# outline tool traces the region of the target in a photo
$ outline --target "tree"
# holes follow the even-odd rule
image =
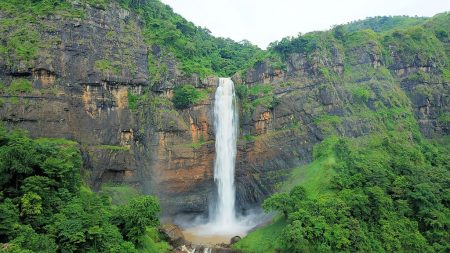
[[[142,237],[145,233],[147,226],[155,226],[159,225],[158,214],[160,211],[160,207],[157,199],[153,196],[142,196],[132,199],[128,205],[119,206],[115,211],[113,215],[113,223],[117,225],[122,233],[123,237],[132,242],[136,245],[140,245]]]
[[[175,106],[176,107],[181,109],[188,108],[188,107],[197,103],[207,98],[207,94],[205,92],[197,90],[194,86],[190,85],[184,85],[176,88],[174,92],[174,95],[172,100]]]
[[[14,205],[11,199],[7,198],[2,202],[0,202],[0,242],[6,242],[8,238],[12,235],[14,230],[14,226],[19,223],[19,212],[18,208]]]

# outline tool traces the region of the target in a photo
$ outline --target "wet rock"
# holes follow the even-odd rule
[[[231,238],[230,243],[230,244],[234,244],[241,240],[242,238],[239,236],[235,236]]]

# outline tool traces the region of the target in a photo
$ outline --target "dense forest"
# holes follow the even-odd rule
[[[405,133],[390,132],[356,139],[329,137],[314,148],[314,162],[306,167],[308,174],[303,178],[293,175],[289,184],[285,188],[287,192],[277,193],[263,203],[264,210],[278,212],[279,216],[274,224],[252,233],[235,247],[246,252],[271,252],[278,250],[285,252],[442,252],[448,251],[449,227],[449,179],[448,149],[439,146]]]
[[[243,252],[450,252],[450,140],[447,136],[423,136],[412,109],[410,100],[400,87],[418,83],[418,92],[428,98],[437,97],[437,93],[447,93],[450,80],[450,14],[442,13],[430,18],[400,16],[370,18],[332,27],[329,31],[310,32],[271,43],[265,51],[247,41],[236,42],[230,39],[213,37],[208,29],[196,26],[157,0],[115,0],[121,7],[139,16],[144,40],[149,49],[148,58],[149,87],[141,94],[126,93],[128,108],[135,113],[141,108],[153,106],[161,114],[178,113],[206,100],[211,90],[189,84],[177,85],[169,98],[152,93],[152,85],[158,84],[168,71],[168,64],[160,59],[175,58],[183,76],[242,76],[244,81],[236,84],[241,119],[247,119],[258,108],[273,110],[280,102],[277,91],[298,88],[293,80],[279,84],[261,83],[245,84],[245,77],[250,69],[267,64],[273,70],[287,71],[292,55],[302,55],[310,68],[319,92],[340,86],[353,103],[344,105],[339,114],[312,115],[311,124],[317,125],[321,132],[320,142],[314,145],[311,163],[293,169],[275,193],[262,203],[263,209],[276,217],[269,225],[256,229],[232,247]],[[123,186],[107,185],[94,192],[87,183],[90,172],[84,169],[80,143],[64,139],[32,138],[24,131],[0,125],[0,252],[167,252],[172,249],[159,227],[160,206],[157,197],[141,195]],[[83,19],[84,8],[75,8],[71,0],[1,0],[0,5],[0,33],[7,35],[0,38],[0,57],[7,68],[14,68],[17,61],[26,67],[37,58],[39,49],[48,46],[36,29],[40,21],[52,15],[65,18]],[[19,103],[17,95],[30,93],[34,88],[25,76],[15,76],[10,85],[0,79],[0,94]],[[354,138],[339,131],[345,122],[358,123],[361,118],[371,131]],[[411,68],[426,66],[433,71],[421,69],[401,80],[396,73],[398,62],[408,63]],[[79,0],[80,7],[90,5],[103,10],[109,9],[110,0]],[[449,112],[442,108],[436,123],[443,127],[450,122]],[[96,61],[97,68],[115,71],[114,62]],[[240,142],[250,143],[261,137],[245,133],[240,136]],[[300,123],[294,122],[278,132],[298,130]],[[367,62],[360,58],[364,51],[377,56]],[[330,61],[336,58],[342,59],[339,70]],[[192,143],[193,150],[203,144]],[[124,147],[108,146],[123,151]],[[433,89],[443,83],[442,90]],[[157,60],[153,51],[160,51]],[[393,48],[401,53],[392,54]],[[4,102],[0,98],[0,109]]]
[[[61,139],[31,139],[22,131],[8,131],[1,126],[0,131],[0,240],[3,244],[1,250],[5,252],[134,252],[163,251],[168,249],[167,243],[161,242],[161,236],[157,228],[159,224],[158,216],[160,208],[157,198],[150,196],[140,196],[127,200],[128,203],[121,205],[113,205],[110,197],[106,194],[97,194],[93,192],[83,183],[81,168],[82,163],[80,151],[75,142]]]

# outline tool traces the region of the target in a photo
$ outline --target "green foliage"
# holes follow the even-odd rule
[[[85,2],[90,5],[92,5],[98,8],[100,8],[106,10],[107,7],[110,1],[111,0],[82,0]]]
[[[162,237],[157,228],[150,227],[146,227],[146,232],[142,239],[141,244],[141,246],[137,248],[138,252],[147,253],[163,253],[170,252],[171,248],[169,244],[165,241],[160,238]]]
[[[110,145],[98,145],[93,147],[96,149],[104,150],[117,151],[129,151],[130,148],[127,146]]]
[[[12,200],[8,198],[6,199],[0,203],[0,238],[8,239],[9,238],[14,234],[14,228],[19,222],[19,211],[17,207],[12,201]]]
[[[443,70],[443,76],[444,80],[449,81],[450,81],[450,67],[447,67],[449,68]]]
[[[54,240],[51,236],[43,234],[39,234],[35,232],[33,228],[29,225],[22,225],[16,226],[15,233],[15,237],[10,243],[18,246],[24,251],[28,250],[32,252],[37,252],[48,253],[57,252],[57,246]],[[13,249],[6,252],[15,252]]]
[[[24,27],[16,30],[9,38],[7,42],[7,49],[8,53],[16,56],[18,60],[22,60],[26,61],[34,59],[37,57],[39,35],[35,30],[30,31],[28,27]]]
[[[36,59],[39,52],[39,48],[47,46],[51,42],[45,38],[41,38],[40,31],[46,27],[41,24],[41,18],[48,15],[53,14],[68,17],[82,17],[83,11],[77,8],[73,8],[69,1],[53,0],[2,0],[0,4],[0,10],[7,15],[2,15],[2,20],[0,20],[0,32],[3,36],[0,39],[0,55],[10,67],[19,63],[31,67],[31,61]]]
[[[279,237],[287,223],[285,219],[279,218],[269,225],[251,232],[245,237],[237,243],[232,245],[232,248],[243,252],[244,253],[262,252],[267,253],[275,253],[280,246],[282,242]]]
[[[107,195],[107,196],[111,197],[112,201],[113,204],[118,205],[123,205],[128,203],[130,199],[132,199],[138,196],[140,196],[139,195],[138,191],[134,188],[130,186],[126,185],[118,184],[105,183],[107,184],[102,184],[100,192]]]
[[[206,99],[207,99],[208,95],[207,91],[205,90],[200,90],[191,85],[182,85],[184,86],[179,86],[174,90],[174,94],[172,100],[176,108],[183,109],[187,108],[193,105],[197,104]]]
[[[117,66],[119,63],[108,61],[110,60],[101,59],[103,60],[99,60],[95,61],[95,65],[94,66],[96,69],[101,71],[104,72],[116,74],[119,74],[120,70]]]
[[[371,90],[370,90],[365,87],[354,87],[351,91],[352,94],[355,99],[359,102],[366,103],[369,99],[370,98],[372,93]]]
[[[429,18],[423,17],[396,16],[375,16],[377,17],[372,17],[361,20],[355,21],[348,23],[345,27],[347,31],[352,32],[361,30],[370,29],[376,32],[384,32],[391,31],[397,29],[424,24]]]
[[[131,241],[137,245],[143,245],[143,237],[146,232],[146,227],[151,226],[155,226],[159,225],[158,215],[160,210],[159,203],[155,197],[151,196],[142,196],[131,200],[129,204],[120,206],[114,210],[113,219],[113,223],[119,228],[121,233],[127,240]]]
[[[262,206],[266,212],[274,211],[278,211],[284,214],[284,218],[288,218],[288,215],[294,211],[298,208],[297,204],[306,198],[306,190],[301,186],[296,186],[288,193],[290,194],[284,193],[277,193],[273,195],[269,198],[265,200]]]
[[[327,32],[311,32],[306,34],[295,37],[288,37],[284,38],[280,41],[277,41],[270,43],[268,50],[275,53],[277,55],[281,56],[282,59],[286,59],[287,55],[294,53],[305,54],[309,57],[310,55],[311,57],[313,52],[321,51],[321,56],[325,56],[326,54],[331,53],[332,47],[336,43],[336,39],[331,33]]]
[[[31,192],[27,192],[21,199],[21,215],[24,216],[37,216],[41,214],[42,212],[42,199],[38,194]]]
[[[254,62],[258,60],[266,57],[266,53],[257,47],[246,41],[236,42],[230,39],[213,37],[208,29],[195,26],[195,25],[174,12],[170,7],[155,0],[118,0],[122,5],[135,11],[143,18],[145,26],[143,30],[146,42],[149,46],[156,45],[176,56],[181,63],[181,69],[186,74],[198,73],[201,76],[213,75],[224,76],[230,76]],[[158,65],[151,62],[151,71],[157,76],[161,75]]]
[[[407,133],[394,132],[355,139],[345,139],[334,137],[327,139],[319,145],[315,146],[315,161],[306,169],[300,170],[308,172],[315,169],[321,175],[316,182],[310,175],[293,171],[293,177],[306,180],[292,180],[305,188],[293,188],[290,193],[278,193],[266,200],[262,206],[267,210],[277,210],[288,218],[288,222],[277,239],[277,249],[283,252],[338,251],[389,252],[397,251],[404,252],[441,252],[449,249],[448,239],[450,235],[447,229],[449,210],[445,189],[448,189],[449,164],[444,157],[448,156],[448,150],[421,140],[417,142],[406,138]],[[329,164],[334,172],[331,180],[324,180],[325,163],[329,158],[336,161]],[[316,185],[332,187],[332,191],[322,191],[310,184],[311,180]]]
[[[324,114],[326,115],[321,115],[314,118],[314,122],[320,129],[326,133],[333,133],[334,129],[340,124],[342,123],[342,118],[336,115],[332,115]]]
[[[127,95],[128,103],[128,108],[133,111],[137,110],[138,109],[140,104],[144,98],[145,95],[140,95],[132,93],[134,92],[128,91]]]
[[[444,113],[440,115],[439,114],[438,121],[440,122],[446,124],[450,122],[450,114],[448,113]]]
[[[28,93],[32,92],[33,89],[30,81],[26,79],[20,78],[16,79],[14,79],[11,83],[11,85],[7,88],[7,92],[11,94]]]
[[[129,204],[118,207],[111,205],[110,199],[105,195],[99,196],[86,187],[81,186],[80,168],[82,163],[80,152],[76,143],[61,139],[31,139],[22,132],[18,131],[10,132],[0,126],[0,243],[8,243],[8,252],[137,252],[134,243],[143,238],[147,227],[151,230],[159,224],[158,218],[159,206],[155,197],[148,196],[138,197],[137,193],[126,195],[132,199]],[[161,240],[154,239],[158,249],[167,249],[167,245]],[[132,239],[128,240],[121,234],[122,230]],[[122,218],[123,222],[116,226],[117,217]]]
[[[244,84],[239,84],[241,85],[236,85],[236,89],[235,91],[240,100],[240,104],[244,112],[250,112],[257,108],[256,107],[260,105],[268,109],[273,109],[278,102],[274,94],[274,87],[270,85],[262,84],[256,84],[250,87]]]
[[[447,58],[443,44],[438,40],[433,32],[425,28],[416,26],[417,27],[411,27],[405,30],[399,30],[385,36],[382,42],[385,48],[396,48],[397,54],[400,58],[401,62],[409,62],[417,66],[427,66],[431,61],[439,68],[445,67]],[[394,62],[391,55],[386,57],[388,63]]]

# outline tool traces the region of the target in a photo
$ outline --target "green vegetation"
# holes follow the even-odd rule
[[[297,37],[288,37],[284,38],[280,41],[276,41],[271,43],[268,50],[279,56],[284,60],[290,54],[294,53],[307,54],[308,57],[312,57],[311,53],[315,51],[321,51],[321,57],[330,56],[332,55],[333,45],[337,43],[336,38],[334,38],[332,34],[328,32],[312,32],[304,35],[300,35]]]
[[[41,38],[40,31],[47,28],[45,25],[41,25],[40,18],[52,14],[57,14],[64,17],[82,17],[83,11],[72,7],[72,4],[67,1],[53,0],[3,0],[0,4],[0,11],[6,14],[0,21],[0,32],[4,35],[0,40],[0,57],[3,57],[8,65],[12,65],[18,61],[30,66],[32,60],[36,59],[39,52],[39,48],[48,46],[55,43],[49,38]]]
[[[129,91],[127,92],[128,104],[128,108],[131,110],[137,110],[139,106],[140,99],[142,99],[142,97],[133,93],[134,92]]]
[[[2,252],[165,252],[168,248],[167,244],[162,241],[155,227],[159,224],[158,218],[159,206],[157,199],[152,196],[138,196],[122,189],[121,192],[127,192],[127,197],[134,197],[126,204],[124,200],[119,207],[111,204],[111,199],[105,195],[98,196],[82,184],[80,173],[82,162],[77,143],[61,139],[31,139],[22,132],[18,131],[10,132],[0,127],[0,240]],[[104,191],[112,191],[110,187]]]
[[[138,248],[138,252],[143,253],[164,253],[168,252],[172,249],[170,245],[165,241],[163,239],[157,228],[151,227],[147,227],[146,232],[143,237],[141,241],[141,243],[142,247]]]
[[[11,83],[11,85],[5,90],[9,93],[15,95],[21,93],[28,93],[32,92],[33,89],[30,81],[26,79],[20,78],[18,79],[14,79]]]
[[[275,253],[280,246],[278,244],[279,240],[279,236],[282,232],[287,223],[284,218],[278,218],[273,222],[271,224],[264,227],[256,230],[247,235],[243,240],[241,240],[232,246],[234,250],[235,249],[244,252],[267,253]]]
[[[444,61],[448,60],[446,56],[443,44],[439,40],[433,32],[422,27],[411,27],[405,30],[399,30],[387,35],[383,39],[384,48],[395,47],[402,62],[413,62],[417,65],[422,66],[426,66],[428,62],[433,62],[438,67],[442,68],[448,64]],[[389,63],[393,61],[388,55],[385,60]]]
[[[121,205],[126,204],[130,201],[129,200],[139,196],[139,195],[138,191],[134,188],[130,186],[126,185],[118,184],[104,183],[106,184],[102,184],[100,192],[105,194],[110,197],[111,197],[112,201],[112,204],[117,205]]]
[[[448,113],[444,113],[440,115],[439,114],[438,121],[445,124],[446,124],[450,122],[450,114]]]
[[[314,119],[314,123],[325,133],[330,134],[334,133],[335,129],[342,123],[342,118],[336,115],[332,115],[324,114],[326,115],[321,115],[317,117]]]
[[[129,151],[130,148],[127,146],[111,145],[98,145],[96,146],[92,146],[96,149],[104,150],[119,151]]]
[[[368,101],[368,100],[371,96],[371,90],[370,90],[365,87],[354,87],[351,91],[353,96],[356,100],[357,101],[364,103]]]
[[[352,81],[369,80],[374,77],[378,79],[389,77],[389,71],[384,67],[374,68],[370,59],[364,57],[364,54],[369,53],[382,56],[377,60],[388,67],[395,62],[391,51],[395,48],[396,61],[414,66],[429,66],[431,62],[442,71],[442,75],[445,81],[448,75],[449,58],[446,56],[449,52],[444,43],[448,40],[448,17],[449,13],[441,13],[432,18],[392,17],[378,17],[343,25],[339,25],[328,31],[313,32],[295,37],[288,37],[270,44],[268,50],[270,55],[277,55],[284,60],[291,54],[303,54],[307,62],[313,65],[319,63],[314,73],[320,75],[333,84],[342,77],[332,68],[333,63],[329,60],[339,58],[336,54],[337,50],[345,53],[344,64],[344,73],[351,76],[343,77],[348,81]]]
[[[205,90],[201,89],[197,89],[193,86],[191,85],[182,85],[184,86],[179,86],[174,90],[174,94],[172,100],[176,108],[183,109],[187,108],[190,106],[200,103],[200,102],[205,100],[208,96],[208,92]]]
[[[168,6],[156,0],[142,0],[138,1],[130,0],[117,0],[125,7],[134,10],[143,18],[145,25],[144,30],[144,34],[146,42],[149,46],[156,45],[162,48],[165,54],[173,54],[181,63],[181,69],[186,74],[198,73],[202,76],[210,75],[229,76],[268,57],[267,53],[247,41],[237,42],[230,39],[213,37],[207,29],[196,26],[177,14]],[[159,65],[150,64],[150,73],[160,74]]]
[[[376,32],[385,32],[408,27],[413,26],[424,24],[429,18],[423,17],[396,16],[376,16],[378,17],[373,17],[362,20],[354,21],[349,23],[344,27],[350,32],[352,32],[361,30],[370,29]]]
[[[282,252],[341,251],[386,252],[396,251],[445,252],[450,246],[448,242],[449,208],[447,199],[449,170],[448,150],[422,140],[413,140],[405,138],[409,133],[391,132],[390,133],[368,136],[354,139],[331,137],[314,148],[314,162],[307,166],[294,170],[291,181],[285,186],[285,190],[291,189],[289,193],[278,193],[266,200],[262,206],[267,210],[275,210],[287,218],[288,225],[284,227],[273,245]],[[263,233],[261,229],[252,233],[236,246],[246,252],[274,252],[270,245],[258,247],[259,238],[253,235]]]
[[[274,87],[270,85],[261,84],[257,84],[250,87],[244,84],[239,84],[241,85],[236,85],[236,93],[240,100],[240,104],[244,112],[249,112],[253,111],[256,107],[260,105],[268,109],[272,109],[276,105],[277,101],[275,96],[273,92],[274,91]]]
[[[120,70],[117,66],[119,63],[112,62],[102,59],[104,60],[99,60],[95,61],[95,68],[100,71],[109,73],[118,74]]]

